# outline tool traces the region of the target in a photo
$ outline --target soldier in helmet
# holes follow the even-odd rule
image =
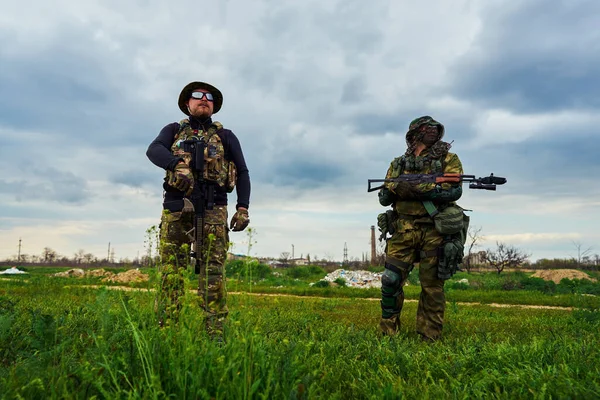
[[[223,321],[228,313],[225,290],[224,269],[229,243],[228,230],[243,231],[249,223],[248,211],[250,194],[250,178],[240,143],[236,135],[211,118],[222,108],[223,95],[216,87],[204,82],[191,82],[182,89],[178,102],[179,108],[187,117],[179,122],[171,123],[164,127],[154,141],[150,144],[146,153],[151,162],[165,170],[166,176],[163,184],[164,198],[160,229],[161,281],[161,292],[158,297],[157,309],[161,326],[176,317],[181,307],[180,298],[183,294],[184,286],[183,272],[187,266],[195,228],[202,236],[203,249],[194,249],[201,266],[198,289],[199,301],[207,316],[207,328],[220,334]],[[198,178],[207,183],[205,187],[213,197],[213,205],[204,211],[203,226],[194,227],[194,210],[189,198],[200,190],[196,183]],[[191,168],[191,156],[182,145],[185,140],[202,138],[206,144],[202,177],[195,176]],[[227,195],[235,186],[237,193],[236,211],[228,226]]]
[[[445,309],[444,280],[449,278],[450,273],[439,268],[461,262],[456,259],[452,260],[444,259],[443,248],[446,240],[452,240],[436,230],[432,216],[455,203],[462,195],[461,183],[452,184],[448,183],[436,184],[432,183],[410,184],[406,182],[390,182],[378,193],[381,206],[392,206],[392,210],[378,215],[378,225],[383,237],[392,236],[387,239],[385,269],[382,278],[382,292],[380,329],[384,334],[394,335],[400,327],[400,315],[404,300],[403,286],[416,263],[419,263],[419,275],[421,290],[417,313],[417,331],[425,340],[436,340],[441,336]],[[395,178],[403,174],[463,173],[461,162],[457,155],[449,152],[451,145],[441,140],[444,134],[444,126],[429,116],[424,116],[411,121],[406,137],[407,149],[404,155],[393,160],[386,174],[386,179]]]

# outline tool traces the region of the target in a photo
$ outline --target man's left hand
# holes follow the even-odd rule
[[[231,220],[230,225],[231,230],[235,232],[238,231],[242,231],[248,226],[249,222],[249,217],[248,210],[244,208],[240,207],[233,216]]]

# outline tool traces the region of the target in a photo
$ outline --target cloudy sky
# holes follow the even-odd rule
[[[552,1],[530,0],[510,2],[496,0],[410,1],[317,0],[123,1],[66,0],[17,2],[3,0],[0,29],[0,259],[16,255],[20,238],[24,254],[40,254],[45,246],[70,257],[80,249],[104,257],[110,242],[117,259],[145,254],[145,231],[160,220],[163,172],[146,158],[145,151],[162,127],[183,117],[175,102],[183,85],[198,79],[214,84],[224,92],[224,107],[215,117],[240,138],[252,180],[250,215],[254,235],[250,241],[246,232],[231,234],[235,253],[277,257],[283,252],[342,260],[345,243],[351,260],[369,253],[370,227],[384,209],[367,189],[368,178],[382,178],[391,160],[404,152],[406,127],[411,119],[428,114],[442,122],[466,173],[482,176],[492,172],[509,180],[495,192],[466,190],[459,204],[470,210],[471,222],[487,238],[481,249],[493,248],[498,240],[531,253],[531,259],[575,256],[575,242],[600,254],[600,144],[600,2],[593,0]]]

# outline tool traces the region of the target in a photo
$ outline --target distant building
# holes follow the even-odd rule
[[[308,259],[304,258],[297,258],[293,259],[290,259],[289,262],[292,265],[300,266],[304,266],[309,265],[309,263]]]
[[[487,263],[485,260],[486,251],[480,251],[479,252],[473,253],[469,255],[465,256],[465,262],[466,260],[470,261],[470,265],[487,265]]]
[[[227,254],[227,260],[241,260],[246,259],[247,256],[242,254],[236,254],[229,252]]]

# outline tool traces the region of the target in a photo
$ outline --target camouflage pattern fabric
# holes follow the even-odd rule
[[[226,295],[224,271],[225,271],[225,264],[229,242],[227,223],[228,216],[226,206],[215,206],[213,210],[207,211],[204,221],[204,235],[205,239],[203,243],[201,268],[199,276],[198,294],[201,306],[209,316],[216,316],[219,318],[223,318],[227,316],[228,310],[226,303]]]
[[[184,293],[184,284],[183,273],[190,262],[189,250],[193,243],[193,211],[170,212],[164,209],[161,220],[160,241],[160,252],[163,263],[161,274],[161,287],[157,302],[158,313],[161,324],[165,324],[170,319],[176,318],[181,308],[181,297]],[[211,210],[206,210],[203,227],[203,250],[195,252],[202,255],[200,262],[201,267],[198,285],[198,301],[212,327],[221,325],[228,312],[226,301],[226,293],[224,271],[229,242],[227,223],[227,206],[216,206]]]
[[[446,153],[441,164],[445,166],[442,171],[437,171],[435,167],[437,161],[428,157],[432,149],[425,149],[418,158],[413,156],[416,165],[415,169],[409,169],[412,164],[408,163],[410,167],[400,168],[397,159],[392,162],[386,174],[386,179],[395,178],[403,174],[429,174],[442,172],[445,173],[454,173],[463,174],[462,163],[456,154],[450,152]],[[400,214],[404,214],[416,216],[422,216],[427,215],[427,211],[420,200],[403,199],[401,195],[394,205],[394,209]],[[415,190],[422,193],[430,191],[434,189],[435,183],[423,183],[415,186]],[[393,192],[396,193],[393,183],[386,183],[386,187]],[[445,190],[449,190],[452,184],[444,183],[440,186]]]
[[[204,138],[206,145],[204,152],[204,159],[203,178],[208,181],[214,182],[221,187],[225,188],[227,192],[232,192],[236,182],[237,176],[236,168],[234,163],[225,159],[225,153],[223,144],[217,132],[224,127],[218,120],[213,122],[207,131],[192,129],[189,119],[184,119],[180,121],[180,130],[175,136],[171,151],[174,155],[182,158],[187,165],[191,165],[191,154],[185,151],[181,147],[181,143],[186,140],[196,136]],[[170,179],[171,172],[167,170],[167,179]]]
[[[419,276],[421,284],[421,291],[417,313],[417,332],[425,338],[435,340],[441,336],[445,309],[444,280],[438,278],[438,252],[444,238],[436,229],[433,221],[421,201],[414,198],[402,191],[396,192],[393,184],[386,184],[386,188],[397,195],[392,207],[399,217],[391,224],[394,232],[386,243],[386,263],[398,270],[402,288],[415,264],[419,263]],[[386,174],[386,178],[395,178],[403,174],[421,174],[452,173],[463,174],[462,164],[457,155],[449,152],[450,144],[440,140],[444,134],[444,126],[427,115],[412,121],[406,136],[408,149],[404,156],[393,159]],[[393,299],[389,296],[395,288],[385,286],[382,278],[382,316],[380,322],[380,328],[383,333],[391,335],[397,332],[400,325],[400,315],[404,300],[404,294],[401,289]],[[418,156],[414,155],[417,143],[422,140],[423,124],[438,126],[439,139],[429,147],[424,149]],[[416,192],[427,193],[435,188],[435,183],[426,183],[413,186]],[[445,183],[440,187],[448,191],[453,185]]]
[[[419,261],[419,277],[421,284],[421,291],[417,313],[417,332],[426,337],[434,339],[440,337],[441,333],[445,308],[444,281],[437,278],[437,255],[421,258],[419,250],[433,252],[441,245],[443,238],[435,229],[430,217],[416,218],[405,217],[396,220],[395,226],[396,230],[387,243],[386,262],[396,266],[401,272],[401,287],[405,284],[413,265]],[[397,299],[396,309],[399,310],[398,315],[393,315],[386,318],[382,317],[380,323],[381,330],[387,334],[394,334],[400,326],[400,314],[404,301],[403,292]]]

